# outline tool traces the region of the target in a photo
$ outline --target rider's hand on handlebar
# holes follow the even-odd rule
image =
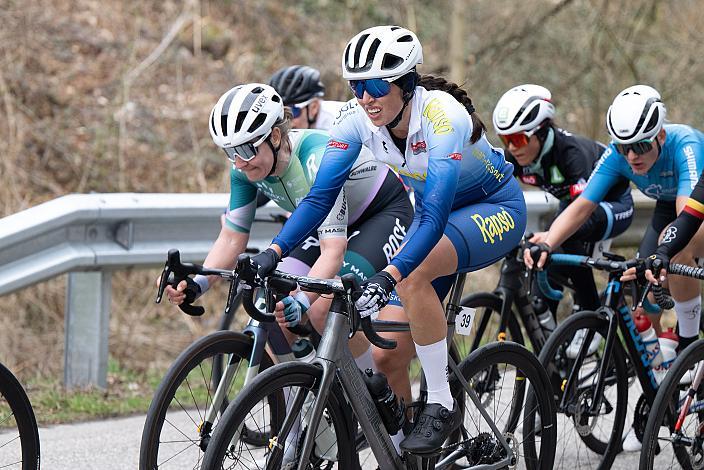
[[[552,249],[545,241],[547,237],[547,232],[539,232],[528,241],[534,245],[528,246],[524,251],[524,263],[528,269],[532,269],[536,268],[541,271],[546,262],[548,255],[551,253]],[[539,249],[539,257],[537,257],[537,262],[536,264],[534,258],[531,254],[531,248],[538,247]]]
[[[647,258],[645,261],[645,268],[646,266],[645,276],[648,281],[655,284],[659,284],[665,281],[670,260],[667,255],[660,253],[655,253]]]
[[[620,279],[621,282],[633,281],[633,280],[637,279],[642,282],[648,281],[647,282],[658,285],[666,280],[667,268],[669,265],[669,260],[666,255],[652,255],[646,259],[638,266],[632,267],[625,271]],[[659,279],[656,278],[656,273],[659,273]]]
[[[187,280],[182,280],[175,288],[169,284],[166,287],[164,291],[168,298],[170,303],[176,305],[180,305],[183,303],[188,304],[192,304],[201,292],[200,286],[190,278],[185,279]],[[159,286],[160,278],[157,278],[157,287]]]
[[[275,270],[280,260],[279,254],[273,248],[268,248],[250,259],[253,265],[256,266],[259,277],[263,279]]]
[[[306,294],[300,292],[293,296],[288,296],[286,297],[276,304],[275,313],[277,322],[282,326],[289,327],[296,327],[300,322],[302,317],[307,311],[310,306],[309,300]]]
[[[397,283],[393,276],[387,272],[382,270],[370,278],[362,285],[363,289],[362,295],[358,299],[355,304],[361,318],[376,314],[388,303],[390,296]]]

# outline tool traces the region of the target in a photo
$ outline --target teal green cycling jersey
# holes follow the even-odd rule
[[[283,209],[292,212],[309,191],[316,177],[329,137],[327,132],[316,130],[293,130],[288,134],[291,144],[291,155],[288,166],[281,176],[270,176],[258,181],[250,181],[244,172],[232,166],[231,173],[231,187],[229,208],[226,215],[226,224],[230,229],[244,233],[249,233],[255,215],[257,189]],[[365,211],[382,187],[389,169],[386,165],[375,160],[369,151],[365,149],[353,165],[345,184],[328,216],[318,229],[318,233],[321,238],[346,236],[347,226],[353,224]]]

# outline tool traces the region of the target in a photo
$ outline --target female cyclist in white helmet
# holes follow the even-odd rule
[[[419,76],[415,67],[423,61],[422,47],[414,33],[398,26],[378,26],[363,31],[349,41],[342,56],[342,72],[356,98],[347,103],[334,123],[316,183],[264,255],[256,257],[263,273],[269,272],[322,218],[336,198],[347,172],[363,145],[369,147],[375,157],[395,169],[416,193],[416,215],[401,248],[390,254],[388,265],[368,280],[357,306],[362,316],[373,315],[388,304],[396,287],[411,325],[413,347],[397,346],[401,352],[417,353],[428,383],[427,402],[412,432],[399,444],[402,450],[413,453],[433,453],[460,423],[460,413],[451,396],[446,373],[447,363],[446,323],[441,303],[457,271],[474,271],[499,260],[520,241],[526,223],[525,202],[518,184],[512,177],[512,165],[504,160],[503,151],[491,146],[485,136],[485,129],[465,91],[441,78]],[[407,396],[402,383],[390,376],[389,381],[398,395]],[[407,380],[407,359],[392,368]],[[396,443],[403,438],[402,434],[394,437]]]

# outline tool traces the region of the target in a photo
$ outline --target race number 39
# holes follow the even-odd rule
[[[456,332],[462,335],[469,336],[470,334],[475,314],[475,309],[467,307],[461,307],[461,311],[456,318]]]

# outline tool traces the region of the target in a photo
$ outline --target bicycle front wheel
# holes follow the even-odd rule
[[[214,432],[203,462],[203,469],[235,469],[296,468],[306,434],[311,431],[312,426],[307,421],[322,378],[322,368],[299,361],[281,364],[257,376],[230,405],[222,418],[220,426]],[[315,431],[314,446],[307,469],[352,469],[357,467],[351,431],[352,422],[350,413],[346,412],[343,394],[333,384],[333,389],[329,391],[322,417]],[[240,431],[246,427],[250,429],[271,429],[271,437],[266,446],[256,446],[241,440]],[[292,416],[293,422],[286,433],[281,429],[285,416]],[[300,400],[295,400],[300,391]]]
[[[249,368],[254,340],[246,334],[229,331],[219,331],[199,339],[182,352],[170,368],[156,391],[148,412],[141,440],[139,469],[143,470],[188,468],[199,469],[213,430],[219,425],[219,419],[229,403],[243,386],[247,374],[255,374],[257,370]],[[206,420],[206,414],[213,404],[214,396],[219,379],[215,379],[216,370],[225,370],[232,374],[224,389],[225,393],[212,421]],[[246,429],[243,438],[257,445],[264,445],[268,440],[267,430],[254,430]],[[272,361],[265,350],[258,371],[272,367]]]
[[[666,469],[670,468],[699,469],[704,467],[704,433],[702,429],[704,422],[704,383],[695,390],[690,385],[698,365],[704,360],[704,340],[698,340],[682,352],[670,369],[659,387],[646,425],[639,469]],[[679,429],[675,430],[675,423],[683,408],[688,393],[692,393],[692,398]]]
[[[25,470],[40,469],[40,451],[39,436],[35,416],[29,400],[24,390],[19,382],[9,369],[0,363],[0,468],[8,468]]]

